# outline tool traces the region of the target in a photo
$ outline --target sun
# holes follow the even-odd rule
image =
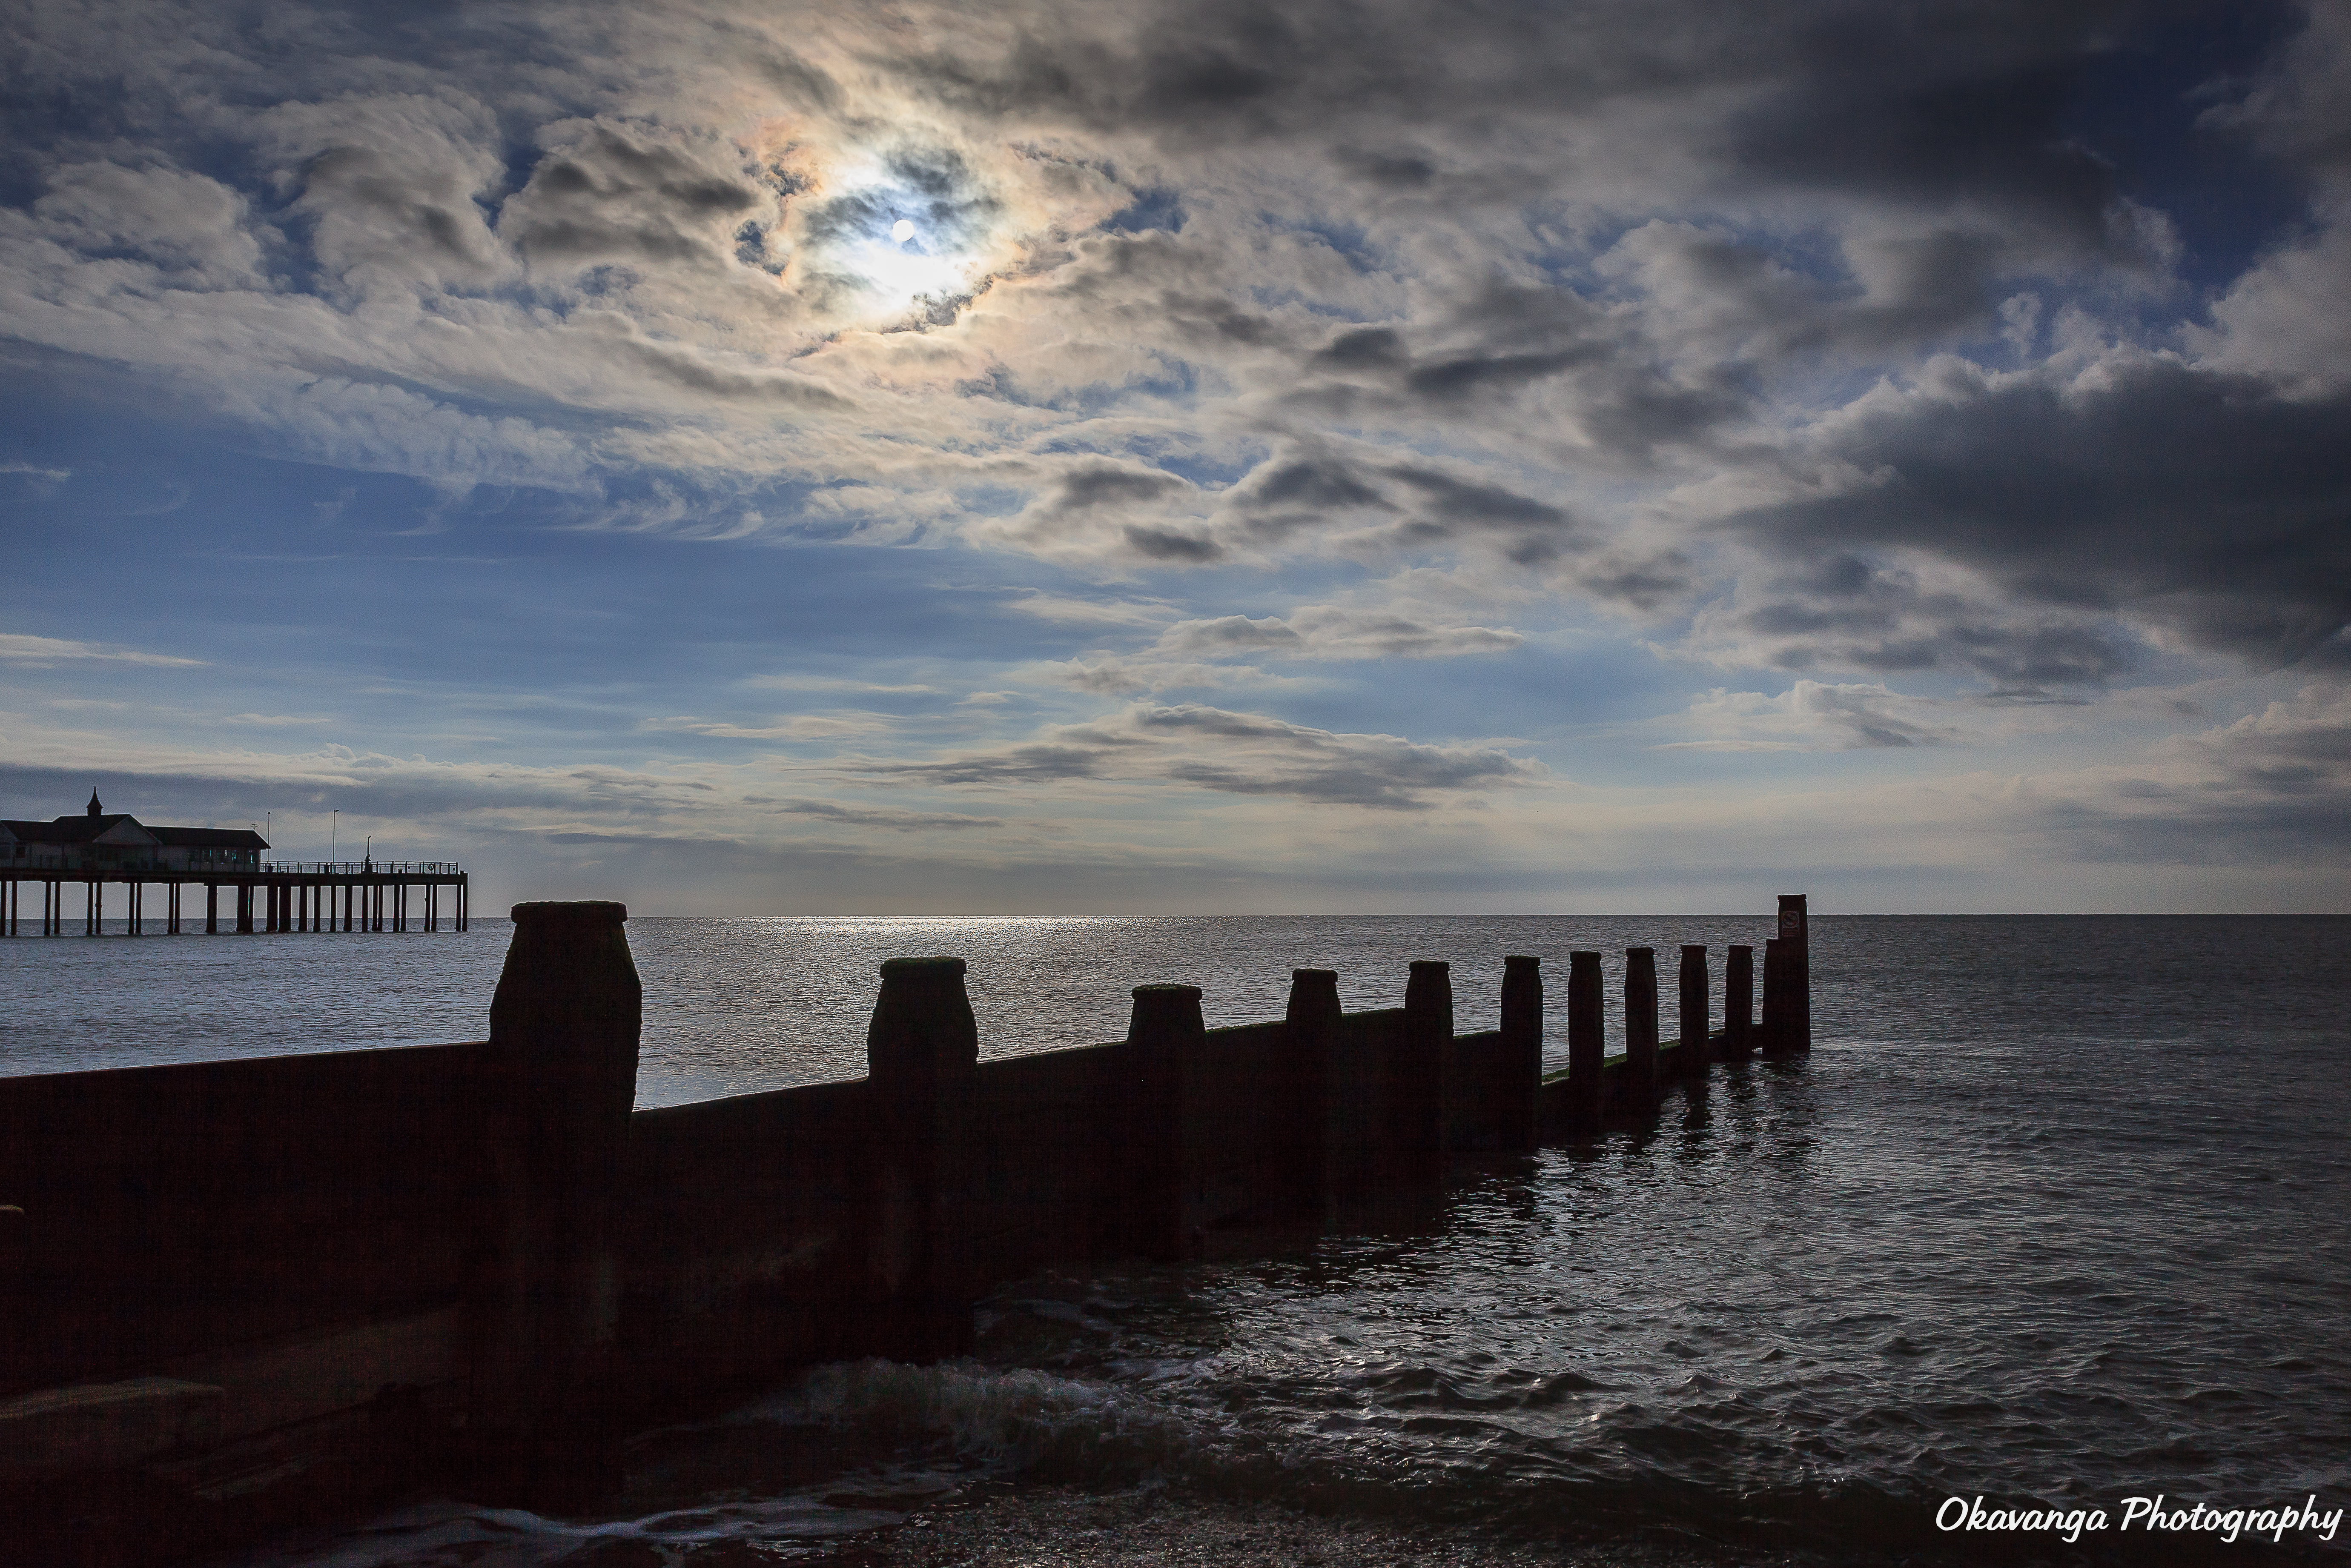
[[[944,322],[983,285],[999,246],[1004,206],[958,154],[936,149],[898,148],[836,168],[825,183],[828,193],[801,210],[799,226],[805,278],[821,284],[856,317],[899,316],[913,310]]]

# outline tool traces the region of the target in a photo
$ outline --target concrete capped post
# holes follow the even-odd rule
[[[1129,1248],[1156,1261],[1179,1261],[1195,1255],[1199,1248],[1191,1220],[1191,1123],[1201,1108],[1193,1104],[1192,1082],[1206,1038],[1197,987],[1175,984],[1147,984],[1134,988],[1125,1072],[1129,1132],[1125,1169]]]
[[[1724,1059],[1732,1061],[1744,1060],[1752,1050],[1754,986],[1753,947],[1741,944],[1729,947],[1725,973],[1725,1025],[1723,1047]]]
[[[1637,1113],[1646,1115],[1654,1108],[1657,1096],[1658,995],[1654,948],[1639,947],[1626,949],[1625,1021],[1627,1049],[1623,1079],[1625,1096]]]
[[[621,1479],[616,1353],[620,1302],[615,1211],[624,1166],[638,1061],[643,992],[624,933],[625,907],[614,901],[525,903],[513,907],[514,934],[490,1008],[488,1154],[498,1200],[496,1259],[482,1293],[469,1426],[483,1481],[530,1506],[568,1508],[615,1490]]]
[[[967,1114],[977,1062],[977,1024],[965,990],[966,961],[955,957],[888,959],[881,967],[882,985],[868,1033],[868,1092],[874,1158],[869,1279],[878,1353],[900,1360],[923,1361],[959,1354],[969,1348],[975,1287],[967,1231]]]
[[[1317,1215],[1325,1215],[1338,1196],[1333,1158],[1339,1130],[1334,1125],[1333,1085],[1337,1072],[1337,1033],[1341,1011],[1334,970],[1295,969],[1285,1016],[1289,1033],[1287,1042],[1292,1070],[1293,1116],[1296,1137],[1292,1150],[1292,1178],[1295,1199],[1301,1208]]]
[[[1544,996],[1538,956],[1507,955],[1499,1004],[1500,1031],[1503,1037],[1504,1076],[1499,1111],[1501,1148],[1530,1153],[1539,1146],[1538,1106],[1541,1072],[1541,1042]]]
[[[1446,1060],[1452,1049],[1454,1016],[1448,962],[1414,960],[1410,964],[1399,1054],[1388,1081],[1392,1096],[1388,1128],[1395,1174],[1406,1179],[1441,1179],[1446,1150]]]
[[[1568,998],[1570,1067],[1568,1082],[1569,1127],[1578,1136],[1589,1136],[1601,1128],[1604,1110],[1603,1078],[1604,1061],[1603,956],[1597,951],[1571,952]]]
[[[1677,1018],[1680,1044],[1676,1054],[1682,1077],[1687,1082],[1703,1083],[1711,1057],[1707,946],[1700,944],[1682,944],[1677,982]]]
[[[1786,1026],[1790,1033],[1789,1051],[1792,1054],[1808,1054],[1811,1047],[1811,1010],[1810,1002],[1807,895],[1780,895],[1778,900],[1778,924],[1783,952]]]

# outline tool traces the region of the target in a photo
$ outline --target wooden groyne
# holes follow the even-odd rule
[[[868,1355],[927,1360],[967,1348],[979,1296],[1040,1266],[1137,1257],[1179,1262],[1257,1231],[1365,1224],[1364,1207],[1437,1192],[1456,1158],[1512,1155],[1654,1116],[1667,1086],[1702,1085],[1711,1062],[1809,1050],[1809,976],[1802,898],[1783,898],[1755,1021],[1750,950],[1730,949],[1718,1023],[1703,948],[1681,950],[1675,1040],[1659,1041],[1654,952],[1631,949],[1624,970],[1628,1051],[1604,1054],[1601,954],[1570,955],[1567,1071],[1542,1073],[1544,981],[1535,957],[1506,960],[1499,1030],[1457,1034],[1448,966],[1414,962],[1402,1008],[1343,1012],[1333,971],[1297,970],[1283,1019],[1207,1030],[1196,987],[1138,986],[1126,1037],[1112,1044],[981,1062],[961,959],[910,957],[883,964],[864,1079],[632,1111],[642,998],[618,904],[520,905],[486,1042],[0,1079],[0,1508],[26,1562],[152,1562],[429,1483],[484,1501],[561,1510],[613,1490],[622,1432],[754,1391],[794,1365]]]

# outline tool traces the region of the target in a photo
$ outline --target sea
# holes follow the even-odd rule
[[[240,1568],[910,1561],[912,1533],[1032,1501],[1050,1543],[971,1561],[1107,1562],[1092,1499],[1176,1521],[1281,1518],[1294,1561],[1473,1561],[1476,1549],[1584,1562],[2351,1562],[2351,1522],[2320,1538],[2351,1494],[2351,917],[1812,917],[1814,1051],[1805,1059],[1717,1067],[1706,1095],[1669,1094],[1654,1126],[1459,1166],[1437,1201],[1240,1261],[1054,1271],[1003,1287],[983,1303],[976,1354],[933,1367],[868,1362],[810,1367],[718,1419],[637,1437],[628,1494],[594,1516],[559,1519],[433,1497],[227,1558]],[[1607,953],[1611,1049],[1620,1049],[1622,950],[1658,948],[1668,1033],[1677,945],[1723,946],[1772,934],[1769,913],[1738,917],[632,919],[627,929],[647,999],[639,1103],[652,1106],[857,1075],[883,958],[962,955],[986,1057],[1119,1039],[1136,983],[1196,983],[1210,1025],[1280,1017],[1292,968],[1335,968],[1347,1009],[1400,1005],[1410,960],[1448,960],[1461,1031],[1493,1026],[1504,954],[1538,954],[1551,986],[1547,1053],[1562,1063],[1566,954]],[[0,940],[0,1074],[481,1038],[509,928],[480,919],[468,933]]]

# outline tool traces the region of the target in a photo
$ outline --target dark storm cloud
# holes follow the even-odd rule
[[[1708,180],[1729,191],[1775,184],[1924,203],[2004,207],[2093,250],[2112,243],[2103,217],[2116,195],[2112,165],[2068,140],[2065,115],[2091,63],[2155,25],[2177,25],[2200,9],[2188,5],[2159,14],[2117,0],[1928,4],[1895,8],[1841,0],[1752,9],[1616,1],[1564,7],[1495,3],[1445,6],[1301,0],[1277,7],[1225,0],[1216,4],[1122,8],[1116,27],[1093,5],[1038,7],[993,57],[942,53],[903,57],[900,67],[947,100],[982,114],[1057,119],[1102,130],[1140,127],[1187,141],[1217,142],[1304,136],[1329,140],[1341,164],[1373,182],[1419,190],[1437,179],[1440,163],[1425,150],[1390,154],[1364,151],[1418,127],[1443,135],[1500,119],[1596,119],[1615,108],[1677,103],[1703,133]]]
[[[1838,495],[1760,509],[1735,521],[1771,555],[1821,563],[1744,613],[1752,631],[1798,648],[1808,636],[1836,640],[1850,661],[1880,670],[1959,662],[2016,682],[2091,680],[2113,675],[2124,656],[2111,641],[2080,627],[1970,627],[1966,606],[1871,565],[1869,552],[1898,550],[1959,563],[1999,584],[2011,611],[2028,606],[2067,617],[2125,616],[2260,668],[2351,663],[2351,394],[2288,398],[2262,381],[2151,359],[2119,367],[2088,386],[2064,387],[2044,378],[1968,381],[1938,394],[1890,400],[1831,435],[1825,453],[1871,480]],[[1929,639],[1903,635],[1923,614],[1942,625]]]
[[[714,242],[714,225],[749,213],[763,203],[766,194],[739,178],[714,171],[674,147],[642,142],[610,126],[592,126],[578,143],[549,154],[534,168],[528,184],[506,204],[500,230],[531,259],[582,264],[608,261],[689,262],[722,265],[730,252]]]
[[[1457,543],[1486,545],[1521,566],[1547,561],[1593,544],[1592,531],[1565,508],[1485,479],[1468,477],[1426,463],[1392,462],[1367,452],[1346,453],[1292,445],[1269,458],[1217,497],[1223,514],[1244,536],[1259,543],[1276,542],[1305,530],[1326,530],[1345,524],[1365,531],[1359,536],[1381,548],[1408,551]]]
[[[1051,504],[1055,511],[1064,513],[1079,512],[1131,503],[1159,501],[1187,487],[1182,479],[1164,472],[1103,465],[1092,465],[1071,470],[1059,480]]]

